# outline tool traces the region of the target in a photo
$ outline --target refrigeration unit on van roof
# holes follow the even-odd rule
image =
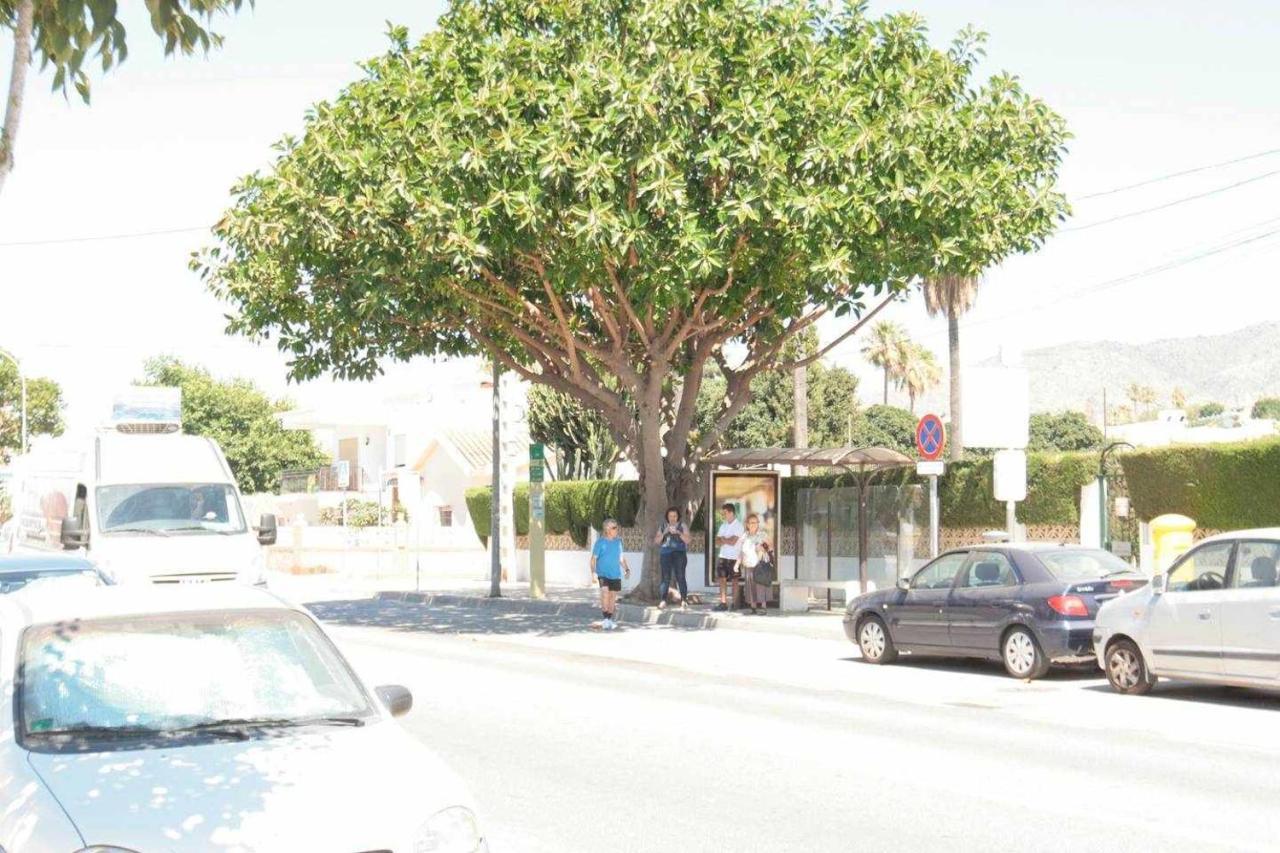
[[[121,433],[177,433],[181,427],[181,389],[174,387],[147,387],[135,386],[115,397],[108,428]]]

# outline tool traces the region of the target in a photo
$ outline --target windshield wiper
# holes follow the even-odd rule
[[[328,717],[294,718],[234,718],[210,721],[186,726],[176,730],[180,732],[230,730],[242,730],[256,728],[297,727],[312,725],[325,725],[362,726],[366,723],[363,718],[355,717],[334,716]]]
[[[162,730],[150,727],[136,726],[104,726],[85,725],[47,730],[31,730],[26,732],[26,737],[53,737],[58,736],[96,738],[128,738],[161,736],[166,733]]]
[[[184,531],[197,531],[222,535],[234,535],[235,531],[221,530],[213,528],[209,528],[202,525],[187,525],[183,526],[166,528],[167,532]]]
[[[163,530],[155,528],[135,527],[111,527],[102,532],[109,533],[144,533],[159,536],[166,536],[169,534]]]

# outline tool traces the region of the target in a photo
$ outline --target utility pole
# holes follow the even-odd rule
[[[808,448],[809,444],[807,385],[807,366],[797,366],[793,372],[793,380],[794,402],[793,406],[794,422],[794,446],[801,449]],[[808,473],[806,466],[797,466],[794,471],[801,476]]]
[[[496,598],[501,597],[501,491],[503,486],[501,472],[502,438],[501,434],[502,412],[501,387],[501,367],[496,358],[493,363],[492,376],[492,475],[490,537],[490,597]]]

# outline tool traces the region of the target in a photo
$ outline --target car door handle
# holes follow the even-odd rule
[[[1198,614],[1198,619],[1203,621],[1207,621],[1211,619],[1212,615],[1210,611],[1203,611]]]

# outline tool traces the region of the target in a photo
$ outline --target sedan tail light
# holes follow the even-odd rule
[[[1074,616],[1081,617],[1088,616],[1088,609],[1083,599],[1076,595],[1058,595],[1047,598],[1047,603],[1050,608],[1057,613],[1066,616]]]

